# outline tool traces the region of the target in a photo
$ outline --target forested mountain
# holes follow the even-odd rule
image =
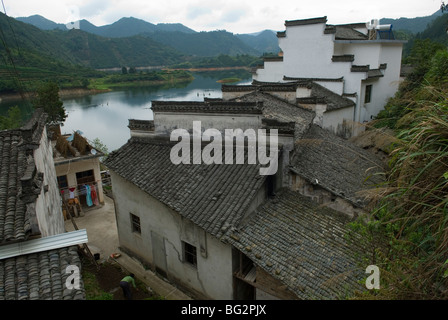
[[[444,14],[440,11],[442,10],[437,10],[433,15],[413,18],[407,18],[403,17],[398,19],[384,18],[380,19],[380,24],[392,24],[394,30],[403,30],[408,31],[415,34],[424,31],[428,25],[430,23],[438,17]]]
[[[80,30],[73,29],[65,31],[59,30],[44,31],[28,24],[17,21],[0,13],[0,25],[5,37],[7,45],[19,66],[43,67],[41,60],[49,60],[46,62],[51,64],[50,60],[80,65],[91,68],[108,68],[124,66],[153,66],[168,65],[181,62],[184,55],[172,48],[156,42],[148,37],[138,36],[119,38],[105,38]],[[6,49],[1,45],[0,54],[5,57]]]
[[[188,33],[194,33],[197,32],[179,23],[161,23],[156,25],[137,18],[129,17],[125,17],[109,25],[97,26],[84,19],[79,21],[80,30],[106,37],[127,37],[149,32],[164,31],[176,31]],[[59,29],[65,31],[69,30],[64,24],[56,23],[39,15],[35,15],[27,17],[18,17],[16,20],[33,25],[43,30],[50,30]]]
[[[216,56],[222,54],[234,55],[241,54],[246,54],[259,56],[266,52],[275,53],[279,51],[277,38],[274,32],[266,30],[256,35],[248,34],[235,35],[232,33],[224,31],[197,32],[179,23],[163,23],[155,24],[139,19],[131,17],[121,19],[111,24],[98,27],[86,20],[79,20],[80,30],[103,37],[114,38],[132,37],[138,35],[143,35],[156,41],[163,44],[168,45],[184,54],[205,57]],[[38,15],[27,17],[21,17],[16,19],[23,22],[31,24],[43,30],[55,30],[68,31],[67,27],[63,24],[58,24]]]
[[[261,55],[259,51],[249,46],[232,34],[223,30],[224,31],[201,32],[197,33],[187,34],[180,32],[165,32],[147,33],[143,35],[157,42],[170,46],[183,53],[189,55],[204,57],[210,57],[222,54],[230,55],[247,54],[256,56]]]
[[[403,55],[405,59],[410,53],[416,41],[421,40],[427,39],[433,42],[443,45],[448,46],[448,37],[447,33],[448,23],[448,13],[444,13],[428,23],[427,27],[422,31],[415,34],[411,34],[406,40],[408,41],[403,48]]]
[[[236,36],[245,43],[253,48],[259,52],[266,53],[277,53],[281,50],[278,45],[278,39],[275,31],[271,30],[265,30],[255,35],[253,34],[237,34]]]

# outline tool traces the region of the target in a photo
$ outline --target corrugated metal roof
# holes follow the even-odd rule
[[[8,245],[0,246],[0,260],[22,255],[52,250],[88,242],[87,232],[86,229],[78,230],[77,231],[69,232],[43,238],[9,244]]]

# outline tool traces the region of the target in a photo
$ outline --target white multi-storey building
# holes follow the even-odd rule
[[[340,25],[327,25],[327,17],[289,21],[285,22],[286,30],[277,33],[281,54],[277,57],[265,59],[264,66],[257,68],[252,78],[259,82],[277,82],[282,83],[296,81],[311,81],[320,85],[343,97],[352,100],[355,104],[352,113],[342,109],[344,122],[363,123],[371,120],[382,110],[388,99],[394,95],[399,86],[403,41],[394,39],[391,25],[379,25],[375,22]],[[304,96],[298,92],[297,98],[304,98]],[[339,125],[335,123],[331,125],[335,128]]]

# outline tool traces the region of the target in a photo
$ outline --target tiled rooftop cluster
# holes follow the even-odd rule
[[[170,159],[170,150],[174,143],[160,137],[133,137],[122,147],[109,155],[106,165],[117,174],[160,201],[210,234],[233,245],[244,253],[258,266],[282,282],[300,298],[309,299],[335,299],[348,286],[350,290],[359,287],[352,251],[345,239],[348,217],[311,201],[297,192],[284,189],[247,219],[243,219],[257,191],[265,181],[265,177],[259,175],[259,165],[173,165]],[[313,96],[324,99],[330,109],[336,105],[351,104],[350,100],[331,94],[324,88],[306,78],[294,83],[282,84],[257,83],[239,88],[223,85],[223,90],[239,90],[247,93],[229,101],[215,99],[201,103],[157,102],[152,104],[155,111],[184,112],[227,112],[231,110],[246,111],[248,106],[252,107],[263,115],[262,123],[265,128],[277,128],[294,135],[295,145],[290,170],[309,181],[319,180],[319,185],[333,193],[359,206],[364,206],[363,198],[356,193],[369,187],[364,182],[366,177],[380,170],[380,165],[370,153],[335,135],[313,124],[314,112],[275,96],[268,92],[278,90],[295,91],[299,85],[309,88]],[[139,129],[139,123],[130,120],[130,128]]]
[[[349,221],[347,217],[333,210],[321,206],[298,193],[284,188],[275,198],[268,201],[243,225],[239,227],[227,236],[226,240],[250,258],[257,265],[276,278],[284,283],[301,299],[336,299],[347,290],[352,291],[360,287],[358,282],[363,276],[356,264],[355,255],[360,250],[354,244],[350,244],[344,239],[347,232],[346,223]]]
[[[259,165],[248,165],[246,157],[245,164],[235,165],[202,164],[178,165],[173,164],[170,159],[170,152],[173,144],[168,141],[158,141],[147,138],[131,138],[124,146],[109,155],[105,164],[120,176],[135,185],[184,217],[188,219],[209,233],[219,238],[225,233],[227,228],[238,223],[247,209],[256,192],[264,182],[264,177],[259,175]],[[190,157],[198,156],[192,153]]]
[[[260,92],[264,93],[277,92],[296,92],[297,88],[304,87],[312,90],[309,97],[299,98],[296,100],[298,104],[313,104],[320,103],[327,104],[327,111],[349,107],[353,107],[356,105],[353,101],[335,93],[318,84],[317,81],[322,80],[328,81],[332,79],[329,79],[300,78],[302,79],[287,79],[293,82],[281,83],[267,83],[254,80],[252,85],[240,86],[222,86],[223,92]],[[368,66],[366,72],[370,70]]]
[[[261,101],[263,106],[262,111],[264,118],[276,120],[280,122],[286,123],[295,122],[295,138],[299,138],[308,128],[314,117],[314,113],[304,108],[299,107],[262,91],[256,91],[247,94],[235,99],[237,101]]]
[[[81,262],[78,255],[77,246],[73,246],[54,250],[8,258],[0,261],[0,300],[85,300],[85,291],[82,282],[82,278],[80,278],[80,288],[69,289],[66,285],[67,278],[72,274],[66,270],[67,266],[71,265],[80,266]]]
[[[318,181],[318,185],[343,198],[360,207],[366,205],[365,196],[361,192],[368,189],[373,188],[383,182],[384,176],[380,174],[384,169],[381,161],[369,152],[363,149],[358,147],[346,140],[338,137],[326,130],[316,125],[312,125],[310,129],[296,145],[296,152],[294,157],[291,162],[291,167],[293,171],[302,176],[311,182]]]
[[[28,243],[32,230],[32,219],[36,223],[32,217],[36,215],[36,207],[34,203],[40,194],[43,186],[43,174],[37,170],[33,152],[39,148],[46,124],[47,115],[41,110],[36,110],[28,123],[19,129],[0,131],[0,150],[1,154],[0,165],[0,246],[4,248],[19,243],[21,248],[22,243]],[[69,275],[64,272],[67,265],[74,265],[80,268],[81,264],[77,250],[77,246],[72,246],[49,251],[43,251],[38,253],[24,254],[17,253],[14,257],[0,256],[0,300],[84,299],[85,295],[82,283],[79,290],[66,290],[65,281]]]
[[[6,130],[0,132],[0,150],[1,154],[0,175],[0,244],[11,241],[25,240],[31,231],[31,227],[30,218],[32,209],[26,206],[35,200],[40,192],[43,177],[36,169],[33,157],[33,151],[39,144],[46,117],[41,111],[37,111],[27,125],[17,130]]]

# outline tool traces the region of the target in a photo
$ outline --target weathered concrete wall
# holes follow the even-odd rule
[[[352,137],[354,124],[352,120],[354,116],[354,107],[349,107],[330,111],[326,111],[323,115],[322,127],[328,130],[333,132],[337,135],[344,138],[348,138]]]
[[[36,211],[36,215],[42,237],[45,237],[60,234],[65,232],[64,219],[62,213],[61,201],[53,159],[53,155],[51,143],[47,136],[46,128],[44,128],[40,143],[39,148],[34,151],[34,160],[38,171],[43,173],[43,186],[40,194],[36,201],[35,207]]]
[[[344,199],[334,195],[330,192],[318,186],[312,184],[300,176],[292,173],[292,183],[291,188],[292,190],[300,192],[301,194],[310,198],[317,203],[333,209],[347,215],[351,218],[356,217],[364,213],[362,209],[354,206],[348,201]]]
[[[194,113],[190,114],[170,113],[163,113],[159,112],[154,113],[155,127],[155,132],[158,134],[164,133],[169,135],[173,130],[178,129],[193,130],[193,121],[201,121],[202,131],[213,128],[224,132],[225,129],[242,129],[243,131],[247,129],[253,129],[255,130],[261,127],[261,123],[262,115],[260,114],[249,115],[239,114],[206,114]]]
[[[116,213],[118,233],[120,246],[135,254],[149,264],[153,269],[158,268],[166,272],[168,278],[195,293],[200,293],[204,298],[221,299],[232,299],[233,295],[232,278],[232,251],[230,246],[209,235],[151,196],[142,191],[136,186],[120,177],[111,171],[112,183],[116,206]],[[183,260],[182,240],[197,248],[197,268]],[[130,212],[140,218],[141,234],[132,232]]]

